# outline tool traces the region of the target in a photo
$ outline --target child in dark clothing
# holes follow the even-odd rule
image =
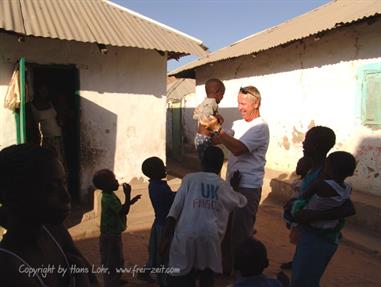
[[[303,208],[311,210],[328,210],[342,205],[345,201],[349,199],[352,190],[351,186],[344,181],[348,177],[353,176],[356,166],[356,161],[352,154],[344,151],[337,151],[330,154],[325,161],[322,180],[317,182],[300,197],[299,202],[299,210],[296,207],[291,211],[296,214],[299,211]],[[310,226],[321,229],[330,229],[335,228],[339,223],[339,219],[334,220],[324,220],[314,221],[310,223]],[[295,206],[298,203],[294,203]]]
[[[97,286],[96,278],[91,271],[91,267],[75,246],[69,233],[62,223],[71,209],[70,196],[64,186],[64,169],[52,151],[37,145],[24,144],[7,147],[0,152],[0,201],[2,205],[0,215],[0,222],[7,230],[0,245],[0,286],[17,286],[21,287],[48,286]],[[75,272],[71,270],[73,266],[82,270],[84,272]],[[33,270],[37,273],[27,273]]]
[[[299,177],[294,181],[293,180],[292,185],[293,197],[299,197],[301,194],[301,183],[312,167],[312,159],[308,157],[304,156],[298,160],[297,165],[295,170],[295,174]]]
[[[234,267],[239,273],[240,277],[234,283],[233,287],[285,287],[289,286],[289,280],[285,274],[281,272],[277,275],[277,279],[272,279],[262,274],[265,268],[267,268],[269,264],[266,248],[263,243],[253,238],[249,238],[240,244],[236,251]]]
[[[293,198],[297,198],[302,195],[301,186],[302,182],[305,177],[308,173],[309,171],[312,167],[312,159],[308,157],[304,156],[298,160],[295,172],[299,177],[292,182],[291,186],[293,194]],[[290,224],[288,221],[287,226],[287,228],[290,229],[290,236],[289,234],[290,243],[295,244],[296,244],[298,236],[298,230],[296,225]],[[280,265],[280,268],[285,270],[292,269],[292,261],[287,262]]]
[[[149,240],[149,259],[145,266],[146,269],[146,273],[139,273],[138,278],[144,281],[151,282],[155,281],[149,275],[150,268],[154,268],[166,266],[168,262],[168,258],[163,258],[159,255],[158,248],[168,213],[175,197],[176,193],[171,191],[171,189],[165,180],[163,180],[166,176],[166,168],[162,160],[157,157],[150,157],[143,162],[142,166],[142,170],[145,175],[150,178],[149,182],[149,195],[155,214],[155,219],[151,229],[150,239]],[[160,286],[166,286],[166,278],[165,274],[159,273],[157,275],[157,281]]]
[[[100,245],[101,264],[109,270],[103,274],[104,282],[104,287],[113,287],[122,285],[127,282],[121,279],[121,273],[116,272],[116,268],[124,268],[124,263],[123,248],[122,243],[121,234],[126,228],[126,217],[129,212],[131,206],[140,199],[141,195],[138,195],[131,199],[131,187],[128,183],[123,183],[123,191],[125,195],[125,203],[122,205],[119,199],[114,192],[114,191],[118,190],[119,184],[113,172],[107,169],[103,169],[95,173],[93,180],[94,186],[102,190],[101,208]]]

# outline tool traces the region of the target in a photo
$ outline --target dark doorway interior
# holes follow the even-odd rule
[[[73,200],[77,201],[80,199],[79,180],[79,93],[79,77],[77,68],[73,65],[46,65],[28,64],[27,69],[31,74],[32,84],[30,86],[33,91],[32,94],[36,96],[41,86],[45,86],[48,91],[50,99],[59,117],[59,124],[62,130],[63,145],[65,161],[66,161],[65,167],[67,175],[67,186]],[[33,140],[33,136],[28,138]]]

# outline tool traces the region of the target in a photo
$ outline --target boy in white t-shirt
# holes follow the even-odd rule
[[[176,195],[174,202],[168,215],[164,238],[161,247],[161,253],[169,247],[170,239],[173,235],[169,253],[169,267],[176,271],[171,274],[170,286],[184,286],[200,279],[200,286],[214,286],[214,273],[222,273],[221,243],[225,233],[230,212],[235,208],[245,206],[247,199],[242,195],[234,191],[230,185],[221,179],[219,175],[224,157],[222,150],[217,147],[208,147],[202,161],[203,172],[192,173],[184,177],[181,186]],[[232,186],[238,186],[240,176],[238,171],[231,181]]]

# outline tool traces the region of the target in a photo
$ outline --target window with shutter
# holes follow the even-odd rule
[[[360,69],[359,74],[358,80],[360,81],[361,89],[361,122],[365,125],[376,127],[381,127],[381,64],[369,64],[371,65],[366,65]]]

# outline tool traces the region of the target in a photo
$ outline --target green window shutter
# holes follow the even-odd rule
[[[370,125],[381,125],[381,71],[364,71],[364,76],[362,86],[362,120],[363,124]]]

